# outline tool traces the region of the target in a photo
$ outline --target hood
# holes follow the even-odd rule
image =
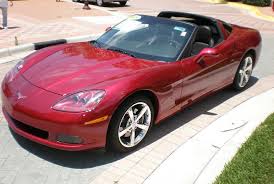
[[[63,45],[61,49],[55,49],[57,50],[44,58],[37,56],[37,61],[26,70],[23,73],[23,77],[34,85],[52,92],[63,95],[84,89],[92,85],[124,77],[130,75],[132,75],[137,72],[151,67],[157,65],[158,62],[152,62],[134,58],[127,55],[103,49],[97,48],[88,43],[76,43],[74,44],[68,44],[65,48]],[[31,57],[35,61],[35,55]]]

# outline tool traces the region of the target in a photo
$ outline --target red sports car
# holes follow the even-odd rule
[[[2,96],[3,112],[10,126],[16,133],[33,141],[55,148],[65,150],[79,150],[106,147],[119,152],[126,152],[134,149],[145,139],[153,125],[191,104],[199,99],[227,86],[232,86],[238,90],[245,88],[259,57],[261,48],[261,37],[259,32],[253,29],[232,25],[213,18],[192,14],[176,12],[161,12],[157,17],[142,15],[134,15],[108,30],[99,38],[90,42],[66,44],[46,48],[32,54],[21,61],[6,75],[2,83]]]

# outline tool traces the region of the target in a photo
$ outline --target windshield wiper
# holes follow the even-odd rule
[[[107,50],[115,51],[120,53],[128,55],[135,58],[137,57],[133,54],[123,50],[115,48],[107,48]]]

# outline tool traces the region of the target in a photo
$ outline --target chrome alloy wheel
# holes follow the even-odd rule
[[[145,103],[143,102],[140,102],[133,104],[125,113],[122,118],[119,125],[118,134],[119,140],[121,144],[125,147],[133,147],[143,140],[150,127],[150,125],[152,121],[151,110],[149,106]]]
[[[239,75],[238,84],[241,88],[245,86],[248,82],[251,76],[253,68],[253,58],[251,56],[244,58],[244,62],[242,67],[239,71]]]

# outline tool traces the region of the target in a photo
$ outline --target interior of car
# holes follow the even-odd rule
[[[160,17],[174,19],[178,21],[188,22],[193,24],[197,26],[198,28],[192,44],[192,47],[189,52],[189,56],[193,56],[198,54],[205,48],[212,48],[214,47],[218,44],[223,41],[223,37],[217,25],[216,21],[210,18],[198,15],[186,13],[172,12],[162,12],[157,16]]]
[[[130,53],[136,57],[141,58],[152,60],[163,61],[177,61],[188,44],[193,32],[196,28],[196,26],[192,24],[184,22],[180,22],[172,21],[164,19],[159,19],[152,16],[137,15],[137,16],[129,18],[125,20],[108,31],[97,40],[100,42],[100,45],[108,49],[116,49],[122,50],[125,52]]]

